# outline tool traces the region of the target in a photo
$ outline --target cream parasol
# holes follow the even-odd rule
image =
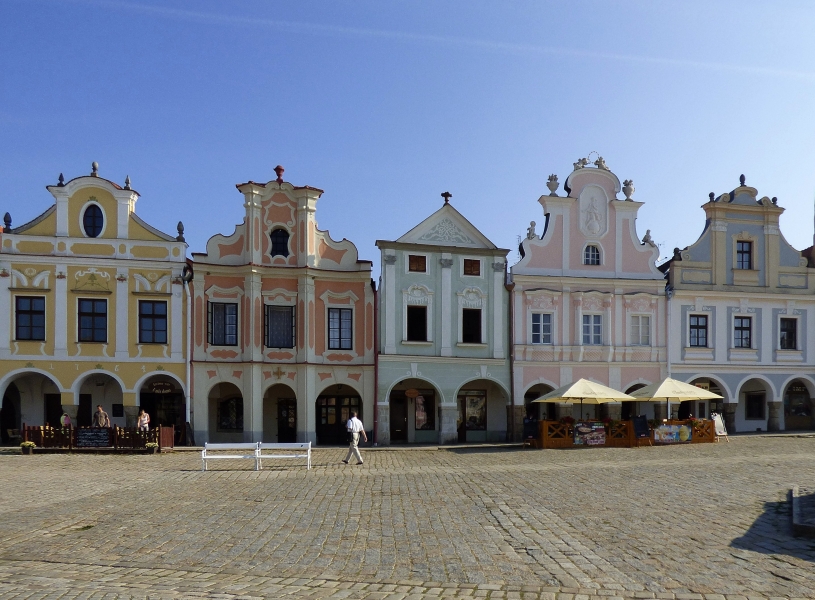
[[[592,404],[600,404],[636,400],[632,396],[615,390],[606,386],[584,379],[580,379],[572,383],[561,387],[533,401],[539,403],[547,403],[551,402],[576,404],[580,400],[582,418],[582,407],[583,403]]]
[[[694,385],[670,378],[665,378],[663,381],[643,387],[631,393],[631,395],[634,399],[642,401],[659,401],[664,399],[667,403],[667,411],[666,415],[670,418],[670,404],[672,400],[679,402],[693,400],[721,399],[723,397]]]

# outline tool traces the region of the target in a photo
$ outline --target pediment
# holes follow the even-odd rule
[[[419,244],[488,249],[496,249],[495,245],[488,239],[460,213],[448,203],[398,239],[397,242]]]

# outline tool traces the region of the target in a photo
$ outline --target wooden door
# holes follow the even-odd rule
[[[407,435],[408,422],[407,415],[407,405],[405,396],[399,397],[392,397],[390,405],[390,426],[391,442],[406,442],[408,438]]]
[[[296,403],[296,399],[292,398],[278,398],[277,402],[278,442],[283,443],[292,443],[296,442],[297,413]]]

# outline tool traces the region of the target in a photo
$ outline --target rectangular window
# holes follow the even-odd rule
[[[409,255],[409,272],[426,272],[426,257],[419,255]]]
[[[210,345],[225,346],[233,346],[237,345],[237,309],[238,305],[235,303],[219,303],[209,302],[208,307],[208,341]]]
[[[734,324],[734,348],[751,348],[751,317],[735,317]]]
[[[407,306],[407,341],[427,341],[427,307],[423,306]]]
[[[15,340],[45,341],[45,297],[30,297],[18,296],[15,298],[16,316],[16,327]]]
[[[552,344],[552,315],[547,313],[532,313],[532,344]]]
[[[780,349],[785,350],[797,350],[797,319],[789,318],[780,318]]]
[[[763,420],[765,417],[764,405],[765,407],[765,393],[745,393],[745,419],[752,420]]]
[[[265,305],[265,346],[271,348],[294,348],[296,341],[296,331],[295,306],[283,306]]]
[[[752,269],[752,242],[746,241],[737,241],[737,263],[736,268],[739,269],[748,270]]]
[[[338,349],[348,350],[352,349],[352,309],[329,308],[329,349],[335,350]]]
[[[103,299],[96,300],[92,299],[78,299],[78,306],[79,330],[79,342],[107,342],[107,300]]]
[[[708,347],[707,339],[708,327],[708,317],[705,315],[690,315],[690,334],[689,347]]]
[[[167,344],[167,301],[139,301],[139,343],[150,343]]]
[[[481,320],[481,309],[462,309],[462,343],[469,343],[478,344],[482,343]]]
[[[583,345],[602,345],[602,315],[583,315]]]
[[[465,430],[476,431],[486,430],[487,426],[486,420],[487,414],[486,391],[479,391],[467,390],[459,393],[458,398],[460,407],[459,410],[460,417],[463,417]]]
[[[481,261],[477,259],[464,259],[463,270],[463,275],[480,276],[480,267]]]
[[[631,316],[631,344],[638,346],[650,346],[650,316],[636,315]]]

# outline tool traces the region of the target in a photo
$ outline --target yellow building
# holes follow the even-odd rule
[[[187,384],[187,342],[186,249],[181,222],[177,238],[154,229],[134,213],[139,194],[130,187],[129,177],[123,187],[98,176],[96,162],[90,175],[47,186],[56,203],[35,219],[15,228],[7,212],[0,240],[0,394],[3,400],[0,427],[5,441],[9,431],[22,425],[58,424],[63,411],[69,415],[75,425],[90,425],[92,411],[101,404],[115,426],[133,426],[140,405],[151,415],[151,425],[176,425],[180,436],[188,419]]]

